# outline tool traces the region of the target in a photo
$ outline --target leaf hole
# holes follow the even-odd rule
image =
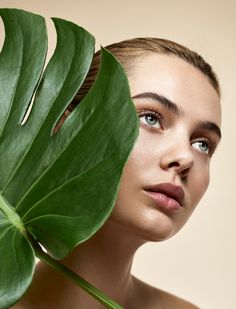
[[[31,99],[29,104],[23,117],[21,122],[21,126],[22,126],[26,123],[29,116],[33,107],[35,97],[36,91],[36,89]]]
[[[43,76],[45,70],[49,62],[55,51],[56,47],[57,36],[54,24],[51,19],[45,19],[46,24],[47,26],[48,44],[48,48],[46,57],[41,76],[31,99],[28,106],[27,107],[24,115],[21,122],[21,126],[23,126],[27,121],[29,117],[33,107],[35,99],[35,95],[37,91],[38,87]],[[4,27],[3,22],[2,23],[2,27]],[[0,25],[0,31],[1,29],[1,23]],[[1,42],[1,37],[0,39],[0,44]]]
[[[1,53],[4,43],[5,37],[6,36],[2,35],[0,37],[0,53]],[[2,20],[0,17],[0,33],[5,33],[4,25]]]
[[[65,121],[67,117],[71,114],[72,110],[70,107],[71,106],[69,106],[62,115],[59,119],[55,126],[54,127],[52,131],[52,135],[56,134],[59,130]]]

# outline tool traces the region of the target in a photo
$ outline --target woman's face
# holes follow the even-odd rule
[[[220,139],[219,132],[221,117],[219,96],[210,83],[207,77],[196,68],[177,57],[173,56],[157,54],[150,54],[144,56],[137,61],[128,75],[133,99],[140,121],[140,129],[138,138],[123,171],[117,201],[109,220],[117,223],[144,240],[158,241],[166,239],[176,233],[185,223],[208,187],[209,179],[209,166],[212,155]]]

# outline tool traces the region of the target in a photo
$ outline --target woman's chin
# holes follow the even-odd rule
[[[177,228],[175,220],[167,215],[163,213],[156,213],[154,214],[148,214],[146,213],[139,217],[131,218],[130,219],[126,218],[122,220],[115,218],[111,221],[114,221],[124,228],[126,237],[132,236],[131,237],[139,238],[142,242],[152,241],[153,242],[158,242],[163,241],[169,238],[175,234],[180,228]]]
[[[172,226],[163,226],[163,225],[160,227],[148,227],[141,230],[140,228],[139,231],[139,235],[146,241],[156,242],[160,242],[168,239],[174,235],[176,233]]]

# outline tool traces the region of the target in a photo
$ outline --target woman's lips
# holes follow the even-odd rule
[[[169,183],[160,183],[162,184],[152,185],[145,188],[145,193],[146,193],[154,199],[157,204],[158,207],[168,210],[172,211],[176,211],[180,210],[183,206],[184,198],[184,192],[182,188],[173,184]]]

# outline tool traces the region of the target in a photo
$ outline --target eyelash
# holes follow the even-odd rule
[[[152,115],[150,116],[155,116],[158,121],[160,124],[160,128],[163,129],[162,125],[162,121],[161,120],[163,119],[162,115],[160,115],[157,111],[152,109],[147,109],[149,110],[142,110],[138,112],[138,117],[141,118],[143,116]],[[156,129],[154,130],[158,129],[153,127],[155,126],[148,124],[141,123],[145,126],[146,126],[151,129]]]
[[[210,156],[210,158],[213,154],[216,147],[216,143],[212,140],[208,138],[203,137],[199,137],[201,138],[195,140],[191,142],[192,145],[197,142],[202,143],[202,142],[206,144],[207,144],[209,150],[207,151],[209,152],[199,151],[202,152],[204,155],[204,153]]]
[[[140,118],[143,116],[152,115],[150,116],[155,116],[157,120],[160,124],[160,128],[156,128],[152,125],[143,123],[141,124],[143,125],[151,129],[151,130],[155,130],[159,129],[163,130],[164,129],[162,123],[163,118],[156,110],[148,108],[150,109],[146,110],[142,110],[138,112],[138,117]],[[204,151],[199,151],[210,156],[210,158],[213,154],[216,147],[216,143],[211,139],[207,137],[199,137],[199,139],[196,139],[190,143],[193,144],[197,142],[201,143],[202,142],[207,144],[209,150],[205,153]]]

